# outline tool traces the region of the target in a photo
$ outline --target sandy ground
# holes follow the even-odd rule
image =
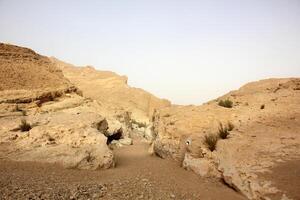
[[[280,188],[288,197],[293,199],[296,200],[300,200],[300,160],[291,160],[277,165],[271,169],[271,173],[267,173],[263,176],[272,181],[272,183],[276,188]],[[278,194],[270,197],[270,198],[275,199],[280,199],[282,193]]]
[[[200,178],[193,173],[180,168],[176,162],[169,160],[164,160],[148,154],[148,145],[138,140],[134,140],[134,145],[121,148],[114,150],[116,158],[117,164],[116,168],[102,171],[90,171],[84,170],[64,169],[59,166],[55,165],[27,162],[17,162],[0,160],[0,199],[108,199],[150,199],[154,200],[159,199],[163,200],[172,199],[189,200],[196,199],[213,200],[220,199],[225,200],[246,199],[217,180]]]

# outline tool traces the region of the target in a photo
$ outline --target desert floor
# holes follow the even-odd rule
[[[148,144],[143,142],[135,137],[133,145],[120,148],[114,150],[117,165],[114,169],[95,171],[68,169],[64,169],[60,166],[30,162],[17,162],[0,160],[0,199],[94,199],[159,199],[163,200],[168,199],[198,199],[211,200],[215,199],[232,200],[245,198],[219,181],[214,179],[201,178],[195,174],[181,168],[176,162],[149,155],[148,150]]]

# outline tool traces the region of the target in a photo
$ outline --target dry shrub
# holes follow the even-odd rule
[[[231,131],[234,129],[234,125],[230,122],[229,123],[228,121],[227,126],[223,126],[223,124],[221,123],[219,124],[218,133],[219,137],[222,139],[226,139],[230,133],[228,132]]]
[[[216,148],[217,143],[218,139],[217,135],[213,134],[207,134],[209,135],[205,135],[204,140],[204,142],[209,150],[212,151],[214,151]]]
[[[27,119],[22,119],[21,122],[20,126],[19,124],[19,129],[23,132],[24,132],[28,131],[32,129],[31,125],[25,120]]]
[[[232,108],[233,106],[233,102],[228,99],[224,100],[220,100],[218,104],[220,106],[228,108]]]

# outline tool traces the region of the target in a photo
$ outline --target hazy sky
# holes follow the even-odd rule
[[[230,90],[236,89],[246,82],[271,77],[300,77],[300,0],[161,0],[93,0],[69,0],[0,0],[0,41],[28,47],[44,55],[53,56],[76,65],[92,65],[101,70],[110,70],[129,77],[129,82],[131,86],[143,88],[160,97],[170,99],[173,103],[184,104],[198,104],[219,96]]]

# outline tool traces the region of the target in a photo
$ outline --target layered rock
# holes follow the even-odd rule
[[[220,177],[230,186],[242,193],[250,199],[255,199],[266,198],[272,194],[281,194],[280,189],[273,186],[270,181],[264,178],[263,174],[270,171],[273,166],[279,163],[294,159],[300,157],[300,79],[271,79],[250,83],[215,100],[209,102],[201,106],[174,106],[162,109],[154,115],[154,133],[156,136],[153,146],[154,152],[159,156],[164,158],[169,157],[179,161],[187,169],[192,170],[202,176]],[[227,139],[219,139],[215,150],[211,152],[204,141],[205,136],[211,134],[218,134],[218,130],[220,122],[225,126],[228,122],[232,123],[235,127],[230,133]],[[218,105],[219,101],[228,99],[233,102],[233,108],[228,108]]]
[[[251,199],[268,199],[272,193],[287,198],[281,188],[276,188],[265,174],[271,171],[276,164],[295,159],[300,159],[300,79],[295,78],[287,79],[271,79],[250,83],[217,99],[200,106],[171,106],[169,101],[160,99],[140,89],[134,88],[127,85],[127,77],[120,76],[112,72],[98,71],[91,67],[84,67],[78,68],[55,59],[42,56],[29,49],[0,43],[0,159],[57,163],[69,168],[90,169],[110,168],[114,166],[114,160],[112,152],[107,145],[114,147],[133,144],[130,138],[132,131],[141,135],[152,142],[150,151],[163,158],[171,158],[180,162],[185,169],[193,171],[201,176],[214,177],[220,178],[228,185]],[[224,126],[234,125],[233,130],[227,130],[229,134],[226,139],[218,138],[216,148],[209,146],[204,139],[210,134],[218,135],[220,123]]]
[[[73,86],[68,79],[65,78],[61,70],[54,65],[49,58],[40,55],[30,49],[2,43],[0,43],[0,102],[7,102],[28,103],[37,100],[41,101],[58,96],[60,96],[64,93],[79,92],[77,88]]]
[[[113,72],[107,71],[101,71],[97,70],[90,66],[84,67],[76,67],[70,64],[65,63],[54,58],[50,58],[63,72],[66,77],[73,83],[83,91],[84,96],[89,97],[100,102],[102,106],[106,108],[107,115],[110,115],[115,112],[116,114],[121,113],[126,111],[131,113],[131,117],[136,120],[140,122],[148,123],[155,109],[159,109],[161,108],[170,106],[170,102],[168,100],[160,99],[149,93],[141,89],[137,88],[130,87],[127,83],[127,76],[121,76]]]
[[[94,125],[104,119],[101,115],[97,114],[97,105],[77,95],[58,99],[54,102],[49,102],[40,108],[32,109],[30,111],[36,113],[28,116],[13,116],[0,118],[1,130],[1,138],[0,157],[21,161],[33,161],[53,163],[58,163],[68,168],[91,169],[109,168],[114,166],[113,155],[106,144],[107,139],[103,133],[99,132]],[[31,127],[30,131],[25,131],[19,128],[22,119],[25,119]],[[69,102],[77,102],[71,107],[66,106],[62,109],[62,105],[70,105]]]
[[[71,84],[64,76],[61,70],[54,65],[47,57],[40,55],[30,49],[2,43],[0,43],[0,90],[29,90],[55,88],[65,88],[70,86]]]
[[[107,145],[107,138],[102,130],[97,129],[96,124],[107,119],[100,113],[103,109],[98,102],[82,97],[80,91],[63,75],[62,71],[58,68],[46,57],[40,55],[29,49],[25,48],[1,43],[0,48],[0,149],[0,158],[24,161],[33,161],[53,163],[57,163],[69,168],[92,169],[108,168],[114,166],[114,161],[112,152]],[[112,129],[121,127],[120,122],[115,119],[108,119],[108,126]]]

